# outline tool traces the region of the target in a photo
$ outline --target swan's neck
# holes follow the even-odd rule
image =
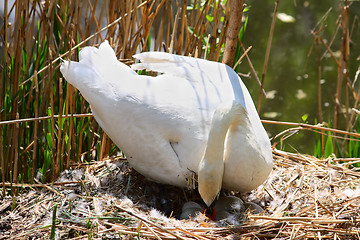
[[[198,175],[198,184],[199,192],[202,198],[209,207],[218,195],[221,189],[224,169],[224,144],[227,133],[231,125],[238,117],[240,111],[238,110],[245,109],[238,103],[234,102],[220,107],[216,110],[213,117],[209,134],[207,146],[203,157],[199,164]]]
[[[227,132],[231,124],[231,116],[228,114],[226,114],[226,109],[218,109],[215,113],[212,122],[211,128],[209,133],[207,145],[206,150],[204,156],[204,161],[209,165],[214,164],[218,165],[223,162],[224,148],[224,144]]]

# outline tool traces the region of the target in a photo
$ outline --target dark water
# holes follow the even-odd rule
[[[297,1],[281,0],[277,11],[294,17],[294,22],[284,22],[277,18],[274,32],[267,73],[265,79],[265,89],[273,99],[263,99],[261,109],[261,118],[281,121],[302,122],[302,115],[308,115],[306,122],[313,125],[318,117],[318,105],[317,94],[318,88],[317,51],[315,41],[311,32],[327,11],[332,8],[327,16],[321,36],[328,44],[336,31],[337,21],[340,12],[339,7],[340,1]],[[261,1],[249,0],[245,2],[252,7],[248,13],[249,18],[244,40],[244,45],[253,47],[249,55],[260,79],[262,70],[275,1]],[[327,54],[322,60],[322,99],[323,119],[332,125],[334,109],[334,98],[336,90],[337,70],[334,60]],[[285,150],[312,154],[314,150],[315,135],[308,131],[303,131],[285,141]],[[355,24],[350,43],[349,77],[352,81],[359,66],[360,46],[359,18]],[[243,80],[248,87],[256,104],[259,94],[259,88],[253,77],[249,79],[243,77]],[[353,26],[354,16],[360,17],[360,1],[353,1],[350,7],[350,26]],[[341,29],[339,29],[331,49],[337,56],[340,52],[341,36]],[[275,125],[265,124],[265,127],[272,136],[287,128]],[[246,73],[250,72],[247,62],[243,61],[239,72]],[[345,90],[343,86],[342,103],[345,102]],[[355,84],[355,90],[359,89],[359,84]],[[322,45],[321,54],[326,50]],[[343,125],[338,128],[346,129]],[[352,107],[354,101],[350,101]]]

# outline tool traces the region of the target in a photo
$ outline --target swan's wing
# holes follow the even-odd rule
[[[176,78],[186,79],[188,81],[195,84],[203,86],[204,90],[204,96],[202,96],[208,100],[215,99],[216,104],[226,100],[232,100],[234,99],[243,105],[243,107],[247,110],[247,104],[253,105],[250,95],[247,93],[247,100],[244,99],[244,92],[248,92],[240,78],[230,67],[224,64],[197,58],[183,56],[161,52],[146,52],[137,54],[133,57],[142,61],[131,66],[133,70],[147,70],[162,73],[165,80]],[[214,91],[210,93],[210,88]],[[147,78],[151,80],[156,78]]]
[[[228,77],[227,76],[224,64],[205,60],[172,54],[161,52],[145,52],[138,54],[134,55],[133,57],[141,61],[141,63],[136,63],[131,66],[133,70],[146,70],[179,77],[187,79],[189,81],[216,82]]]

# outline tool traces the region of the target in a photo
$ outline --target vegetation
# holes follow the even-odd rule
[[[307,33],[313,41],[305,57],[317,73],[306,83],[312,86],[308,105],[297,105],[295,111],[301,112],[299,123],[270,120],[263,121],[272,138],[275,164],[274,172],[264,184],[244,198],[248,201],[257,201],[266,211],[260,215],[249,215],[244,225],[228,228],[221,228],[213,222],[179,221],[172,217],[166,218],[148,210],[159,206],[147,189],[156,189],[155,183],[148,181],[128,167],[120,151],[102,131],[92,116],[89,105],[75,89],[63,80],[59,70],[61,59],[77,60],[79,51],[87,45],[96,46],[105,39],[115,48],[118,59],[127,64],[133,63],[132,55],[137,52],[153,50],[194,56],[216,61],[226,61],[241,75],[248,86],[262,118],[272,102],[264,97],[274,82],[273,73],[283,66],[273,65],[275,53],[283,52],[282,58],[297,58],[302,49],[290,53],[282,47],[282,37],[276,36],[276,30],[286,33],[281,22],[294,20],[280,12],[281,6],[300,5],[300,1],[260,1],[262,8],[254,7],[257,1],[247,0],[243,11],[242,24],[235,26],[235,34],[241,41],[233,42],[233,59],[224,60],[232,7],[230,0],[159,0],[77,1],[57,0],[35,1],[6,1],[2,1],[5,13],[0,19],[0,153],[2,191],[0,205],[0,237],[25,238],[85,238],[133,236],[139,238],[217,238],[232,235],[243,235],[250,239],[267,238],[330,238],[357,239],[359,230],[359,182],[360,132],[358,79],[360,74],[357,59],[359,55],[359,5],[354,1],[330,1],[331,8],[326,13],[318,11],[313,17],[316,22]],[[166,197],[172,200],[172,214],[179,216],[182,204],[193,196],[182,189],[167,186]],[[314,146],[314,157],[280,151],[298,151],[297,146],[289,144],[291,139],[304,138]],[[287,81],[290,76],[278,75],[277,91],[288,98],[294,98],[293,93],[280,81]],[[261,22],[260,27],[266,30],[266,38],[256,38],[250,27],[253,22]],[[335,66],[336,84],[323,81],[329,65]],[[250,18],[253,11],[266,12],[266,20]],[[273,104],[277,111],[294,113],[294,109],[278,104]],[[303,1],[305,13],[313,6],[322,5],[309,1]],[[310,105],[316,105],[316,115],[303,110]],[[335,103],[325,110],[323,103],[329,99]],[[262,50],[256,49],[256,42],[264,46]],[[58,179],[60,172],[73,168],[65,173]],[[297,26],[307,23],[296,22]],[[248,81],[249,75],[255,81]],[[296,17],[296,12],[288,12]],[[330,84],[329,90],[323,86]]]
[[[42,1],[17,1],[11,6],[8,1],[4,2],[5,12],[0,32],[2,37],[1,57],[0,108],[0,157],[2,182],[32,182],[35,177],[43,181],[55,180],[60,172],[74,165],[101,159],[105,156],[118,154],[119,150],[111,142],[98,126],[91,115],[89,105],[75,89],[64,81],[59,71],[60,58],[76,60],[81,48],[88,45],[96,46],[106,38],[116,50],[117,57],[128,64],[132,63],[131,56],[137,52],[151,49],[204,58],[222,62],[231,9],[227,1],[171,1],[161,0],[145,1],[135,0],[123,1]],[[317,56],[319,72],[318,81],[318,96],[319,102],[318,121],[322,123],[323,119],[321,104],[322,95],[321,68],[324,54],[329,54],[336,64],[338,73],[334,112],[332,122],[333,128],[321,129],[298,124],[296,130],[309,129],[318,133],[315,149],[315,157],[328,156],[333,153],[345,157],[358,157],[360,153],[359,137],[356,133],[360,127],[357,113],[348,109],[358,107],[359,95],[354,86],[359,74],[348,71],[351,37],[358,28],[359,22],[356,17],[350,22],[349,11],[351,4],[344,0],[339,5],[339,17],[333,37],[330,42],[325,41],[321,31],[326,27],[326,15],[321,18],[313,30],[314,44],[309,53]],[[260,92],[257,104],[260,111],[265,81],[267,63],[269,59],[273,32],[276,20],[272,21],[261,78],[258,77],[247,54],[251,50],[239,41],[233,63],[237,68],[240,61],[251,69],[251,75],[258,80]],[[249,5],[244,9],[243,25],[238,35],[243,39],[248,20]],[[339,128],[346,130],[338,141],[339,132],[332,130]],[[273,19],[277,16],[278,1],[276,1]],[[341,47],[336,54],[331,48],[335,45]],[[336,45],[336,41],[342,42]]]

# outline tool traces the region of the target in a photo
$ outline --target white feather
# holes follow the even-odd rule
[[[126,155],[130,164],[140,173],[155,181],[180,186],[187,186],[186,179],[198,171],[199,164],[205,153],[214,112],[224,103],[234,102],[241,106],[242,115],[237,117],[243,121],[236,121],[231,124],[223,144],[223,158],[217,162],[224,165],[222,185],[229,190],[242,191],[249,191],[262,184],[269,174],[272,168],[272,158],[270,142],[260,120],[248,91],[238,75],[229,67],[220,63],[199,59],[158,52],[148,52],[135,55],[141,62],[132,66],[135,70],[143,69],[160,72],[158,76],[139,75],[130,68],[117,60],[114,52],[106,40],[99,48],[87,47],[80,52],[80,62],[74,62],[64,61],[60,70],[68,82],[79,89],[81,93],[90,104],[95,118],[103,129]]]

